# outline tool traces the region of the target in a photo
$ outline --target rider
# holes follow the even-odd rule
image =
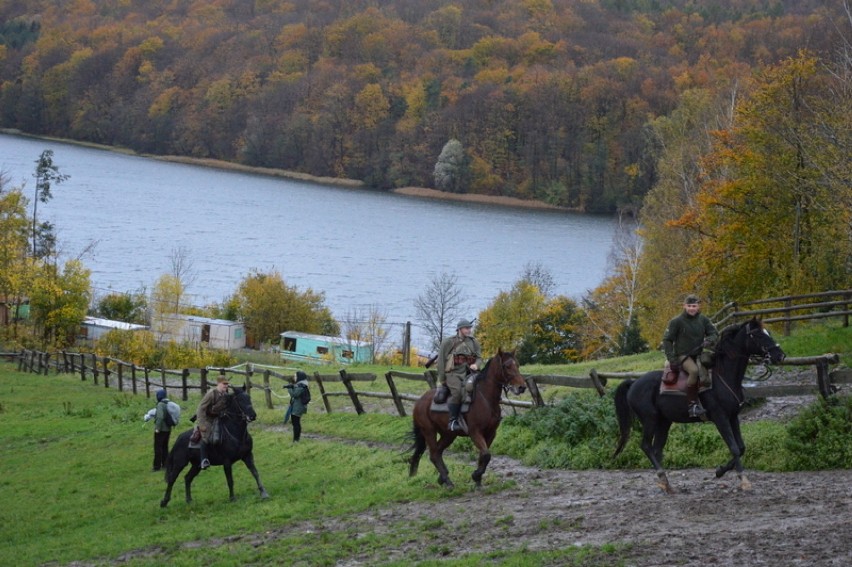
[[[200,466],[202,470],[206,469],[210,466],[210,462],[207,456],[207,450],[210,443],[217,419],[225,409],[226,397],[229,385],[229,381],[226,375],[223,374],[217,377],[217,383],[215,388],[207,392],[200,402],[196,415],[197,419],[196,426],[200,432],[202,437],[200,448],[200,452],[201,462]]]
[[[709,319],[700,312],[700,299],[695,295],[690,294],[684,299],[683,312],[669,321],[663,339],[664,350],[672,370],[677,373],[681,367],[688,374],[687,387],[688,416],[696,418],[701,416],[707,412],[701,405],[698,397],[699,377],[702,386],[709,386],[710,380],[708,370],[696,361],[703,347],[713,346],[718,338],[717,330]]]
[[[449,427],[450,431],[466,431],[466,425],[460,415],[463,398],[463,385],[468,374],[478,371],[482,364],[481,353],[481,348],[478,342],[472,335],[472,322],[463,319],[458,322],[456,335],[448,337],[442,341],[439,351],[438,361],[438,374],[440,381],[446,384],[450,391],[450,398],[448,402],[450,417]]]

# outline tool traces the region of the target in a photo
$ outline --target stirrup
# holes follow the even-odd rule
[[[209,459],[206,459],[206,458],[202,460],[200,464],[200,469],[205,470],[211,466]]]
[[[702,416],[706,414],[706,410],[699,404],[695,403],[690,405],[688,409],[688,413],[689,417],[693,418],[697,418]]]
[[[462,430],[461,422],[457,419],[451,419],[449,423],[449,425],[448,429],[453,432]]]

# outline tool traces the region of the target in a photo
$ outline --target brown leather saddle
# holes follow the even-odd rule
[[[669,395],[681,395],[686,396],[688,373],[682,369],[677,373],[673,372],[667,360],[664,367],[659,393]],[[699,389],[701,392],[711,388],[700,385]]]

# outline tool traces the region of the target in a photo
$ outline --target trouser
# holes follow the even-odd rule
[[[293,441],[298,442],[300,439],[302,427],[301,429],[301,416],[296,416],[298,415],[291,414],[291,419],[293,431]]]
[[[705,368],[694,360],[692,357],[686,356],[681,358],[680,364],[682,369],[687,372],[688,376],[687,383],[687,387],[695,387],[700,382],[702,386],[709,386],[710,384],[709,374]]]
[[[450,391],[450,396],[447,403],[450,404],[456,404],[461,405],[463,400],[463,393],[464,379],[461,375],[454,373],[446,373],[446,384]]]
[[[162,432],[154,432],[154,455],[152,468],[155,470],[159,470],[165,466],[168,453],[168,446],[170,435],[170,431],[166,431]]]

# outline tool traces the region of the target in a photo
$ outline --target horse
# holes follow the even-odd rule
[[[407,436],[414,441],[406,452],[412,452],[409,460],[409,476],[416,475],[421,457],[428,446],[431,461],[439,473],[438,483],[450,489],[454,487],[442,456],[445,449],[451,445],[458,436],[468,435],[479,452],[478,465],[471,477],[477,488],[481,488],[481,481],[491,457],[490,448],[501,420],[500,398],[503,390],[510,390],[517,395],[525,392],[526,382],[520,372],[514,352],[504,352],[499,348],[497,355],[488,360],[476,379],[471,404],[465,418],[469,432],[449,431],[449,414],[445,412],[432,412],[430,408],[437,390],[430,390],[418,399],[413,409],[413,429]]]
[[[207,455],[212,466],[223,466],[230,494],[230,500],[235,501],[232,471],[232,464],[242,460],[255,479],[261,498],[266,499],[268,495],[262,483],[253,458],[253,440],[248,431],[248,423],[255,420],[257,416],[245,386],[232,388],[233,392],[225,395],[225,411],[218,419],[221,435],[221,442],[217,445],[208,447]],[[192,429],[181,434],[176,440],[167,458],[165,476],[167,487],[160,505],[165,508],[170,500],[173,486],[181,472],[188,463],[192,467],[184,477],[186,502],[191,503],[191,484],[200,471],[200,449],[189,447]]]
[[[739,414],[745,399],[742,382],[750,357],[761,357],[765,364],[781,362],[786,355],[758,319],[754,318],[744,323],[731,325],[722,331],[716,350],[716,362],[711,372],[713,388],[698,394],[707,412],[705,417],[713,422],[729,449],[732,457],[729,462],[715,469],[716,478],[720,478],[732,469],[736,469],[742,491],[751,489],[751,485],[744,473],[741,461],[745,448],[740,429]],[[641,447],[656,471],[660,488],[667,493],[674,492],[662,464],[663,452],[672,422],[683,423],[702,421],[688,416],[685,397],[681,395],[660,394],[662,371],[650,371],[637,380],[626,380],[616,388],[614,400],[620,432],[620,438],[613,458],[620,453],[628,440],[634,415],[641,421],[643,433]]]

